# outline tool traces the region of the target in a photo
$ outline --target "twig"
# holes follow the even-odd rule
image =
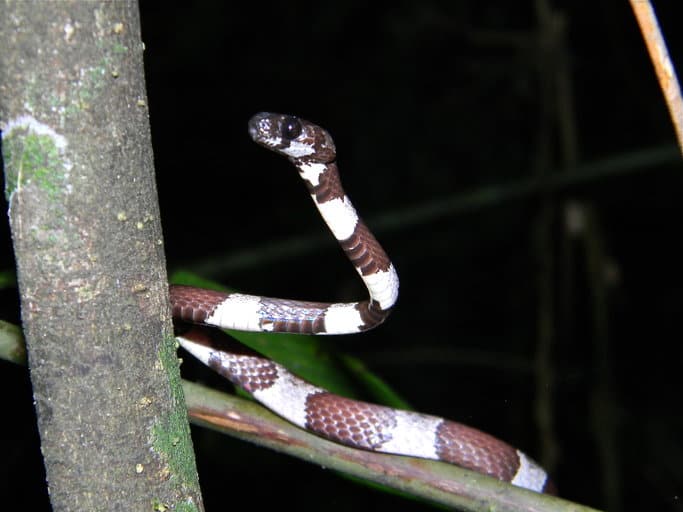
[[[665,40],[661,32],[655,12],[649,0],[629,0],[645,41],[647,49],[655,69],[656,75],[665,98],[674,126],[680,150],[683,154],[683,103],[680,88],[674,66],[671,62]]]

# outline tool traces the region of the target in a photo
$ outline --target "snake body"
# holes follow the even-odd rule
[[[332,138],[324,129],[305,120],[281,114],[259,113],[249,121],[249,133],[254,141],[288,158],[300,173],[320,213],[368,289],[369,299],[352,303],[327,303],[278,299],[234,293],[225,293],[178,285],[169,287],[174,319],[181,321],[177,334],[181,346],[209,367],[252,394],[256,400],[294,424],[334,441],[362,449],[446,461],[537,492],[549,491],[551,486],[547,474],[537,463],[520,451],[492,436],[463,424],[428,415],[353,400],[336,395],[296,377],[282,366],[234,342],[214,327],[249,331],[286,332],[305,334],[342,334],[360,332],[377,326],[386,319],[397,299],[399,286],[396,272],[388,256],[358,215],[342,187],[336,163],[336,151]]]

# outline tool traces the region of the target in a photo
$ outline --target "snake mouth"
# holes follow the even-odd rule
[[[316,162],[322,164],[328,164],[336,160],[336,151],[334,143],[328,132],[315,124],[295,116],[273,113],[261,112],[256,114],[249,120],[248,127],[251,138],[258,144],[289,158],[294,161]]]
[[[302,156],[298,153],[305,154],[311,153],[315,150],[309,144],[302,144],[295,138],[289,138],[284,136],[283,131],[283,127],[288,119],[292,119],[298,122],[297,118],[276,113],[260,112],[251,117],[248,123],[248,130],[252,140],[258,144],[285,156],[291,157]],[[293,151],[289,149],[292,145],[302,147]]]

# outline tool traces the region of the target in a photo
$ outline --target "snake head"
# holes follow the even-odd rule
[[[336,157],[336,150],[333,140],[326,130],[308,121],[292,116],[281,114],[263,112],[255,115],[249,121],[249,134],[255,142],[282,155],[287,156],[290,160],[310,163],[314,162],[326,164],[334,161]]]

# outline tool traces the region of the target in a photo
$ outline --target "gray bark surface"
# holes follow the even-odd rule
[[[0,1],[0,117],[5,180],[21,298],[22,317],[50,497],[54,510],[202,510],[202,506],[168,310],[167,283],[148,118],[138,6],[135,1],[99,2],[28,2]]]

